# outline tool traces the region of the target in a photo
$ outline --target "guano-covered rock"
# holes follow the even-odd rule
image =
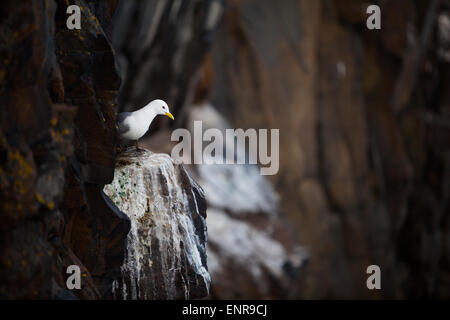
[[[131,220],[131,229],[128,235],[126,252],[121,277],[113,282],[113,296],[117,299],[187,299],[207,296],[209,292],[210,278],[206,262],[206,204],[203,191],[190,177],[184,167],[165,154],[158,154],[145,150],[136,151],[131,147],[118,157],[113,183],[105,186],[104,191]]]

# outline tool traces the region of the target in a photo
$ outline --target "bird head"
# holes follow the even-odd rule
[[[174,120],[174,116],[170,113],[169,108],[166,102],[162,100],[158,99],[157,100],[153,100],[150,104],[152,109],[156,110],[156,114],[163,115],[165,115]]]

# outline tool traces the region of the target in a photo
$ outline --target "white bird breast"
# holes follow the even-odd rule
[[[132,116],[126,118],[124,122],[130,129],[121,136],[124,138],[130,140],[137,140],[141,138],[147,131],[149,128],[150,124],[153,119],[150,120],[132,115]]]

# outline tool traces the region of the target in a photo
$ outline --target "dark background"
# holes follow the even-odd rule
[[[450,3],[445,0],[389,0],[371,1],[381,7],[382,30],[367,30],[367,2],[358,0],[205,0],[129,1],[73,1],[83,8],[82,31],[67,31],[64,1],[1,1],[0,8],[0,289],[1,298],[64,298],[64,266],[77,262],[83,265],[90,286],[78,298],[107,298],[108,285],[119,269],[123,252],[123,239],[128,229],[127,220],[102,198],[101,189],[113,178],[116,141],[114,126],[116,112],[138,109],[157,97],[167,101],[177,121],[157,119],[144,146],[170,153],[170,131],[178,127],[188,127],[205,106],[232,128],[280,128],[280,173],[254,182],[256,189],[269,182],[278,198],[268,208],[256,205],[250,210],[217,207],[209,202],[209,207],[226,220],[258,231],[290,252],[303,247],[302,263],[293,263],[288,256],[281,272],[269,268],[272,257],[227,251],[231,245],[213,234],[215,221],[208,221],[210,245],[208,256],[212,278],[211,298],[450,298],[450,136]],[[369,291],[366,286],[366,267],[372,264],[381,266],[382,290]],[[192,167],[201,185],[209,173]],[[255,265],[262,271],[256,275],[251,272]],[[222,189],[232,188],[223,181]]]

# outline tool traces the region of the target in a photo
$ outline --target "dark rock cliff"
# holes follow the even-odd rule
[[[117,145],[116,124],[117,104],[121,82],[116,63],[116,55],[111,45],[112,19],[118,1],[72,1],[81,8],[81,30],[69,30],[66,26],[68,1],[3,1],[1,5],[0,86],[1,120],[0,139],[0,298],[76,299],[105,299],[198,298],[208,295],[210,278],[206,265],[206,206],[202,190],[181,166],[175,166],[169,156],[157,161],[149,156],[124,153],[116,160]],[[115,184],[122,177],[123,161],[134,162],[143,170],[128,171],[129,179],[142,179],[142,173],[154,172],[154,180],[148,179],[136,197],[128,197],[126,202],[136,205],[144,200],[150,211],[136,223],[135,217],[142,213],[122,206],[123,202],[117,202]],[[67,269],[71,265],[79,265],[82,273],[81,289],[68,290],[66,285]],[[113,200],[104,193],[104,185],[110,185],[110,189]],[[167,195],[171,199],[167,204],[162,201]],[[163,218],[171,216],[168,225]],[[137,272],[140,276],[136,278],[129,276]],[[151,229],[159,232],[146,234]],[[147,167],[140,164],[152,162]]]
[[[299,296],[310,298],[364,298],[449,297],[449,188],[450,184],[449,131],[449,69],[448,48],[450,27],[447,1],[371,1],[381,6],[383,29],[374,31],[366,29],[367,1],[354,0],[310,1],[287,0],[280,4],[271,0],[251,1],[229,1],[212,50],[212,57],[215,80],[212,103],[222,113],[227,115],[235,127],[252,128],[280,128],[280,173],[271,179],[281,196],[281,213],[296,224],[302,243],[311,251],[310,259],[297,284]],[[380,265],[382,272],[382,290],[366,290],[366,267],[372,264]]]
[[[183,0],[178,2],[172,1],[122,1],[119,12],[114,16],[113,45],[116,50],[122,76],[125,82],[121,89],[119,109],[126,110],[137,108],[152,99],[164,96],[177,120],[172,124],[163,119],[155,119],[149,138],[141,142],[151,150],[170,153],[174,143],[170,141],[170,128],[184,127],[193,132],[193,120],[202,120],[203,126],[222,130],[232,127],[207,103],[211,93],[212,80],[209,76],[210,49],[217,39],[216,35],[223,13],[231,2],[219,0]],[[260,175],[257,166],[229,166],[203,165],[186,167],[205,190],[208,207],[208,264],[211,275],[211,292],[209,297],[214,299],[235,298],[295,298],[295,290],[291,285],[308,256],[295,237],[295,231],[279,212],[278,196],[271,183]]]
[[[115,162],[115,106],[120,80],[116,70],[114,54],[110,44],[111,15],[115,7],[114,1],[75,1],[82,9],[82,29],[73,31],[66,28],[66,1],[1,1],[0,87],[1,119],[0,200],[1,206],[0,295],[4,298],[78,298],[88,299],[107,298],[111,292],[112,279],[120,272],[126,236],[130,226],[129,220],[102,194],[103,185],[112,181]],[[66,291],[66,267],[73,264],[79,265],[83,274],[83,290]]]
[[[356,298],[449,297],[449,291],[449,148],[449,1],[374,0],[382,9],[382,29],[373,31],[366,29],[366,0],[284,0],[240,0],[212,1],[171,2],[146,1],[139,4],[127,3],[128,11],[123,13],[133,24],[122,21],[114,32],[114,45],[121,58],[122,72],[130,83],[143,83],[138,79],[155,79],[159,83],[149,89],[140,84],[122,94],[121,108],[127,108],[127,103],[139,105],[163,92],[168,94],[170,105],[174,107],[178,125],[188,127],[192,102],[196,105],[210,104],[236,128],[280,128],[280,172],[269,180],[280,197],[280,216],[289,220],[310,253],[309,263],[295,285],[294,296],[310,298]],[[262,292],[246,282],[237,291],[213,289],[227,287],[230,277],[213,273],[212,291],[218,297],[263,296]],[[380,265],[383,277],[383,291],[366,290],[366,267],[372,264]],[[221,23],[210,32],[204,27],[213,4],[220,8]],[[237,219],[251,227],[258,225],[227,208],[222,221]],[[148,146],[154,148],[171,135],[167,133],[159,139],[148,139]],[[213,47],[211,51],[195,48],[195,43]],[[223,196],[229,188],[222,184],[219,193]],[[128,67],[138,64],[147,66],[136,70]],[[191,59],[196,62],[189,66],[182,65]],[[232,265],[223,259],[219,265]],[[179,85],[173,79],[191,86]],[[171,151],[165,144],[164,151]]]
[[[166,98],[176,118],[175,124],[156,118],[151,135],[142,145],[170,153],[170,127],[188,127],[206,104],[226,118],[232,128],[280,128],[280,173],[267,179],[256,179],[250,167],[230,169],[195,166],[187,168],[205,187],[212,233],[208,249],[213,297],[399,298],[450,297],[450,169],[449,146],[450,20],[448,0],[373,0],[382,8],[382,31],[369,31],[365,26],[367,1],[359,0],[256,0],[182,0],[178,1],[52,0],[2,0],[0,6],[0,298],[121,298],[124,259],[131,222],[102,191],[113,180],[116,161],[114,125],[116,112],[139,107],[154,98]],[[67,2],[82,6],[82,30],[69,31],[65,26]],[[66,268],[75,263],[83,270],[83,290],[65,290]],[[369,291],[366,287],[366,267],[372,263],[381,266],[383,291]],[[261,198],[252,202],[246,189],[237,195],[241,182],[249,183]],[[309,251],[309,264],[298,274],[305,258],[298,241]],[[156,297],[181,297],[181,291],[163,291]],[[205,285],[189,297],[205,295]],[[183,284],[186,269],[174,276]],[[230,174],[230,179],[215,179],[215,175]],[[201,283],[192,268],[193,283]]]

